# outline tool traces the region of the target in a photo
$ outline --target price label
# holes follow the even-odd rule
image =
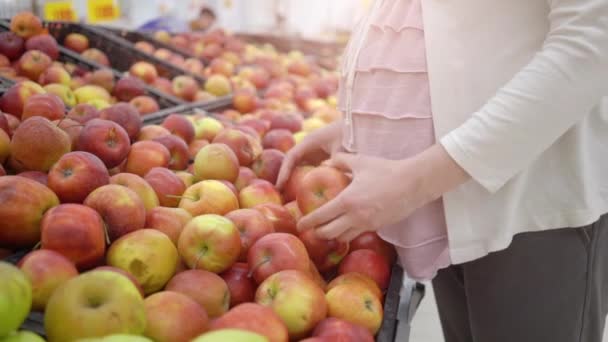
[[[51,21],[76,21],[77,17],[76,13],[74,9],[72,1],[54,1],[50,2],[46,2],[43,9],[44,19]]]
[[[87,0],[87,18],[89,22],[94,23],[99,22],[117,20],[120,16],[120,8],[115,0]]]
[[[233,5],[233,1],[231,0],[224,0],[224,7],[228,8],[228,9],[232,8]]]

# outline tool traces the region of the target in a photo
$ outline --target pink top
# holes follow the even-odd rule
[[[369,29],[358,34],[366,34],[358,57],[352,86],[351,107],[352,117],[347,117],[347,128],[344,135],[345,146],[353,152],[392,159],[405,159],[423,151],[435,143],[426,60],[426,53],[420,0],[376,0],[382,2],[369,19]],[[448,248],[448,240],[442,200],[440,199],[418,210],[402,222],[382,229],[378,234],[385,240],[396,246],[401,263],[409,277],[418,280],[433,279],[438,269],[451,265]],[[339,96],[341,109],[347,113],[346,97],[347,87],[346,77],[343,77]],[[351,39],[356,42],[356,35]]]

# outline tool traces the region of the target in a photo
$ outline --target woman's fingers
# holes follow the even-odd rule
[[[336,239],[342,242],[349,242],[355,239],[356,238],[360,235],[366,232],[367,230],[363,228],[353,228],[348,230],[336,238]]]
[[[344,204],[344,191],[336,197],[317,209],[302,218],[298,223],[298,231],[304,231],[310,229],[316,228],[330,221],[335,219],[341,215],[346,212],[346,206]]]
[[[334,239],[340,236],[352,228],[352,222],[349,216],[343,215],[316,229],[316,235],[320,238],[328,240]]]

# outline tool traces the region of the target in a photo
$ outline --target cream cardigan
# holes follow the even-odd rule
[[[437,138],[455,160],[472,176],[473,180],[444,196],[451,256],[453,263],[463,263],[508,246],[515,233],[565,227],[577,227],[589,224],[608,211],[608,101],[601,98],[608,93],[608,0],[422,0],[423,7],[434,124]]]

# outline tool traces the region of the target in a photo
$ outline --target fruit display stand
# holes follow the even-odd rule
[[[70,63],[86,71],[93,71],[101,69],[110,69],[93,61],[82,58],[79,54],[61,46],[59,46],[59,56],[58,60],[65,63]],[[185,103],[176,97],[162,92],[150,86],[146,85],[144,87],[146,95],[154,98],[157,102],[160,108],[168,108]],[[0,32],[6,31],[10,30],[9,22],[0,19]],[[123,77],[121,72],[111,69],[114,74],[115,81]],[[0,80],[0,88],[4,87],[5,81]]]
[[[106,27],[101,28],[110,33],[120,37],[134,44],[138,42],[145,42],[151,45],[156,49],[164,49],[168,50],[185,58],[195,58],[195,56],[189,52],[169,44],[164,43],[156,39],[150,35],[142,32]]]
[[[91,48],[95,48],[104,52],[108,58],[112,67],[122,72],[126,72],[134,63],[142,61],[153,64],[156,68],[159,75],[170,79],[182,75],[187,75],[192,77],[200,83],[204,83],[205,79],[180,68],[166,61],[136,49],[131,42],[108,32],[100,28],[91,26],[67,22],[47,22],[46,26],[50,34],[54,36],[60,44],[69,33],[79,33],[88,37]]]

